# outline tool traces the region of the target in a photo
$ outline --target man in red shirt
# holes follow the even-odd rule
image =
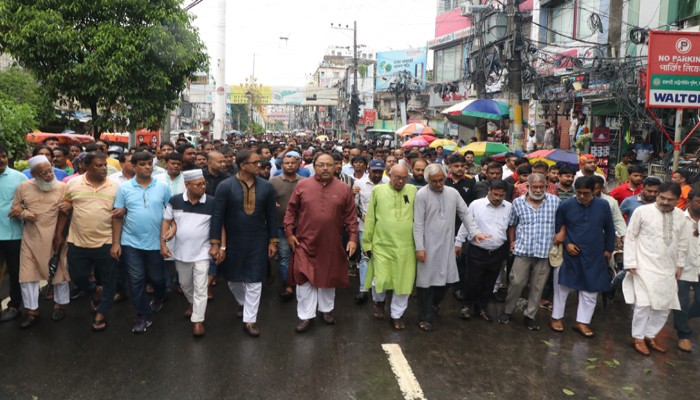
[[[689,170],[685,169],[680,169],[672,173],[672,182],[677,184],[681,186],[681,195],[676,206],[678,208],[682,210],[686,210],[688,205],[687,201],[688,195],[692,188],[688,183],[691,178],[691,174]]]
[[[616,187],[609,193],[620,205],[625,198],[637,195],[641,193],[643,185],[642,183],[644,176],[645,168],[640,165],[630,165],[628,168],[628,181]]]

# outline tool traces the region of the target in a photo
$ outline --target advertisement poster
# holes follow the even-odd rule
[[[662,31],[650,31],[649,36],[647,87],[647,108],[700,108],[700,33],[676,31],[672,32]]]
[[[387,91],[393,78],[397,77],[399,72],[409,72],[412,78],[418,78],[421,88],[425,86],[427,62],[427,48],[418,48],[416,49],[411,49],[377,53],[376,91]]]

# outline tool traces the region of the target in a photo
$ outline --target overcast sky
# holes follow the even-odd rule
[[[436,0],[245,0],[241,1],[226,1],[226,85],[238,85],[253,72],[253,54],[255,54],[255,74],[259,83],[272,86],[304,86],[316,68],[328,46],[353,46],[353,31],[331,29],[331,23],[351,26],[357,19],[358,33],[358,44],[365,45],[376,52],[422,47],[434,36],[436,9]],[[210,57],[214,58],[218,39],[219,0],[205,0],[189,11],[196,17],[194,24],[199,30],[201,39],[207,46]],[[185,0],[185,5],[190,4],[191,0]]]

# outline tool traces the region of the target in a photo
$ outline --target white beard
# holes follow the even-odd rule
[[[546,193],[544,192],[538,195],[533,193],[534,192],[530,191],[528,193],[530,198],[531,198],[536,201],[542,200],[545,197]]]
[[[53,180],[49,182],[46,182],[41,179],[35,179],[35,183],[39,190],[43,192],[49,192],[56,188],[58,181],[55,176],[54,176]]]

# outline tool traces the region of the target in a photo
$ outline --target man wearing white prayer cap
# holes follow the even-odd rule
[[[51,317],[55,322],[63,319],[65,315],[64,307],[70,300],[69,277],[65,261],[65,248],[54,245],[55,234],[59,210],[58,206],[65,194],[66,184],[58,181],[53,172],[52,166],[47,157],[43,155],[36,155],[27,162],[33,179],[23,182],[16,191],[9,217],[24,220],[23,237],[20,253],[20,272],[19,277],[25,314],[19,326],[26,329],[38,322],[39,312],[39,285],[41,280],[49,280],[49,263],[54,255],[59,254],[58,267],[52,281],[54,292],[54,307]]]
[[[182,172],[187,190],[183,193],[172,196],[163,213],[163,221],[161,227],[161,255],[165,258],[174,257],[180,285],[189,304],[184,314],[193,322],[192,332],[195,337],[201,337],[206,333],[203,325],[208,298],[208,274],[210,262],[209,250],[211,246],[209,242],[209,234],[211,218],[214,208],[214,197],[205,195],[207,183],[200,168]],[[217,255],[217,262],[223,261],[225,249],[220,249]],[[171,250],[166,244],[174,238],[174,245]]]

